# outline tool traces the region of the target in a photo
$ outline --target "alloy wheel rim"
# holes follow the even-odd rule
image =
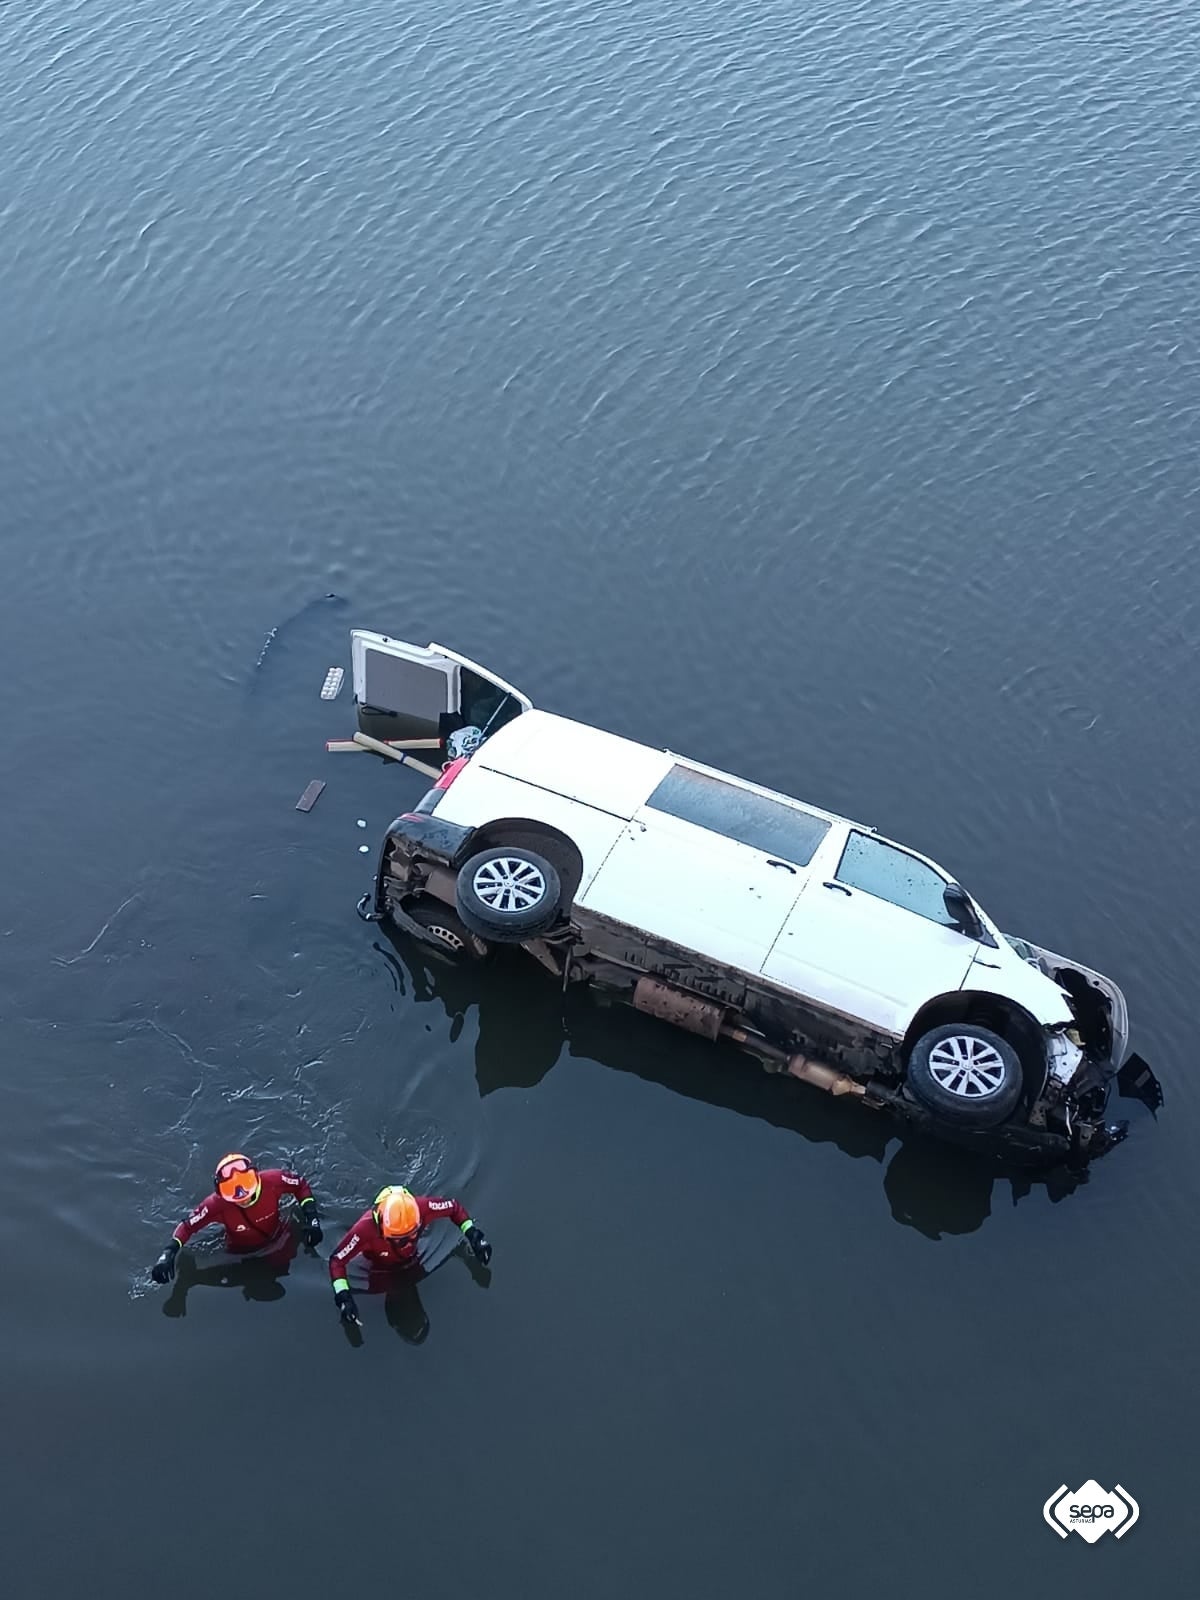
[[[937,1043],[930,1051],[928,1066],[931,1076],[946,1091],[962,1099],[977,1100],[994,1095],[1002,1088],[1007,1076],[1005,1061],[997,1049],[986,1041],[970,1035],[954,1035]]]
[[[491,910],[503,914],[520,913],[534,908],[545,898],[547,887],[544,875],[536,865],[525,858],[504,856],[492,859],[482,864],[474,873],[473,890],[478,899]]]

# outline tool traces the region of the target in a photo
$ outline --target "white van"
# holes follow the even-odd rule
[[[450,650],[352,632],[353,679],[360,727],[379,739],[438,739],[448,760],[435,788],[389,828],[364,916],[390,920],[465,960],[483,958],[494,944],[521,944],[562,982],[604,985],[644,1012],[755,1054],[766,1067],[903,1117],[959,1142],[1035,1160],[1085,1162],[1119,1142],[1125,1127],[1104,1121],[1109,1091],[1127,1049],[1127,1007],[1115,983],[1078,964],[1006,935],[937,863],[854,822],[688,759],[538,710],[512,686]],[[1132,1056],[1121,1084],[1155,1107],[1162,1093],[1145,1063]]]

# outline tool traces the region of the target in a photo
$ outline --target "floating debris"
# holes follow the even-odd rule
[[[398,763],[410,765],[433,780],[437,780],[441,775],[440,769],[421,761],[401,750],[358,730],[352,737],[356,744],[373,751]]]
[[[437,750],[441,748],[442,741],[436,738],[420,739],[377,741],[388,745],[391,749],[403,752],[414,750]],[[328,739],[325,743],[325,750],[330,753],[349,753],[360,752],[371,747],[357,743],[352,739]]]
[[[324,701],[331,701],[337,698],[344,680],[344,668],[339,666],[328,669],[319,697]]]
[[[310,811],[323,791],[326,785],[324,780],[313,780],[308,785],[296,803],[295,809],[304,812]]]

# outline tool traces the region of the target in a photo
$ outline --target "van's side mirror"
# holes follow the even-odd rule
[[[985,936],[985,929],[973,904],[961,886],[951,882],[945,888],[943,898],[946,909],[959,931],[974,939],[979,940]]]

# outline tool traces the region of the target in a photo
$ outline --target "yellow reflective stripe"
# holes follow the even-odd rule
[[[345,1291],[349,1291],[350,1286],[347,1279],[343,1277],[334,1280],[332,1287],[335,1294]]]
[[[471,1229],[475,1227],[474,1221],[469,1218],[460,1225],[460,1230],[464,1235]]]

